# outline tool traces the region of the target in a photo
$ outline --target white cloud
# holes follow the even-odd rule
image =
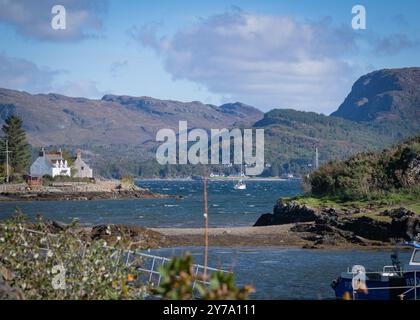
[[[107,5],[107,0],[63,0],[59,1],[55,0],[0,0],[0,22],[13,26],[18,33],[26,37],[42,40],[61,41],[73,41],[82,39],[96,35],[101,30],[102,26],[101,15],[106,11]],[[51,12],[52,7],[58,4],[63,5],[66,9],[66,30],[54,30],[51,26],[51,20],[53,16]]]
[[[58,93],[66,96],[75,97],[80,97],[93,99],[97,99],[101,97],[108,92],[101,91],[97,88],[97,84],[95,81],[85,80],[79,80],[77,81],[66,81],[62,84],[60,84],[54,87],[54,93]]]
[[[420,45],[420,40],[413,40],[405,34],[393,34],[388,36],[376,38],[373,42],[374,46],[374,52],[379,55],[383,56],[390,55],[396,55],[405,50],[415,48]]]
[[[204,85],[212,92],[264,108],[287,107],[325,112],[333,111],[342,101],[350,89],[355,76],[347,59],[351,53],[357,53],[354,33],[350,28],[334,27],[330,19],[326,18],[316,22],[301,22],[291,16],[281,15],[269,15],[248,13],[240,10],[235,10],[226,13],[199,20],[195,25],[187,29],[179,31],[172,36],[158,38],[154,27],[146,26],[132,30],[132,35],[145,46],[153,48],[163,60],[166,70],[176,79],[186,79]]]
[[[76,97],[99,98],[106,93],[99,90],[95,81],[85,80],[67,80],[63,82],[56,81],[58,76],[69,72],[65,70],[55,70],[45,67],[41,67],[30,61],[19,58],[10,57],[0,52],[0,87],[16,90],[23,90],[34,94],[41,93],[58,93],[69,96]]]
[[[9,88],[19,90],[24,90],[37,93],[40,92],[44,92],[50,90],[53,81],[56,76],[64,72],[61,70],[55,70],[45,67],[40,67],[30,61],[23,59],[10,57],[0,52],[0,87]]]

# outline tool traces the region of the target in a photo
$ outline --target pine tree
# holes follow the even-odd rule
[[[30,146],[27,141],[25,132],[22,127],[23,122],[22,122],[21,118],[15,115],[11,115],[6,119],[2,129],[4,135],[1,140],[1,159],[3,164],[5,162],[6,154],[5,155],[6,140],[8,144],[9,156],[9,165],[13,170],[14,173],[18,173],[22,174],[25,173],[29,165],[30,157]]]

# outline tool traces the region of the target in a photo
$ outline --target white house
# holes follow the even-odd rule
[[[30,177],[42,177],[48,175],[53,177],[61,175],[62,176],[71,176],[71,169],[68,165],[67,161],[63,158],[61,149],[59,153],[49,154],[45,153],[45,149],[42,149],[38,157],[30,167]]]

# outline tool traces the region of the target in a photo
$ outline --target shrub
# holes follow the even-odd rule
[[[420,161],[420,136],[402,143],[380,153],[361,153],[354,156],[345,161],[333,161],[326,164],[310,175],[309,179],[310,191],[312,195],[320,197],[336,197],[346,200],[352,200],[375,197],[404,188],[414,188],[420,185],[420,176],[418,173],[418,168]]]
[[[0,264],[14,273],[12,285],[21,289],[26,297],[30,299],[134,299],[143,298],[146,288],[140,284],[134,284],[132,275],[136,271],[131,267],[127,267],[121,264],[115,259],[110,258],[112,253],[109,249],[104,248],[104,241],[81,242],[72,225],[54,235],[48,234],[48,227],[40,218],[32,228],[33,232],[26,229],[27,223],[22,215],[18,215],[8,220],[0,227]],[[61,276],[62,270],[65,270],[65,275]]]
[[[134,180],[131,176],[125,176],[121,178],[121,184],[123,188],[129,188],[134,186],[135,185]]]

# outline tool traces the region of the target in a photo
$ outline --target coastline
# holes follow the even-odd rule
[[[0,196],[0,202],[38,201],[65,201],[78,200],[80,201],[87,200],[138,199],[160,199],[178,197],[170,195],[156,193],[144,188],[139,187],[132,184],[125,184],[117,180],[97,180],[93,183],[79,182],[54,182],[49,185],[31,186],[25,183],[17,184],[11,184],[1,185]]]
[[[207,181],[235,181],[240,179],[248,181],[286,181],[301,180],[301,178],[285,179],[286,178],[274,177],[242,177],[236,176],[238,177],[207,177]],[[157,178],[136,178],[133,180],[138,181],[151,181],[155,182],[156,181],[160,182],[169,181],[201,181],[196,179],[190,178],[163,178],[165,179]]]
[[[327,244],[314,246],[313,241],[303,239],[303,234],[290,230],[297,225],[295,224],[254,227],[223,227],[209,228],[209,240],[210,246],[223,247],[273,247],[298,248],[324,250],[379,250],[393,248],[396,246],[391,243],[370,241],[362,245],[354,243],[345,242],[332,245]],[[164,244],[160,247],[165,247],[204,246],[204,228],[146,228],[161,235],[164,237]]]
[[[174,196],[154,193],[144,190],[146,191],[128,191],[116,192],[112,191],[102,192],[76,192],[64,193],[43,192],[41,193],[37,192],[17,193],[4,193],[0,194],[0,202],[14,202],[37,201],[80,201],[103,200],[117,200],[140,199],[156,199],[177,198]]]

